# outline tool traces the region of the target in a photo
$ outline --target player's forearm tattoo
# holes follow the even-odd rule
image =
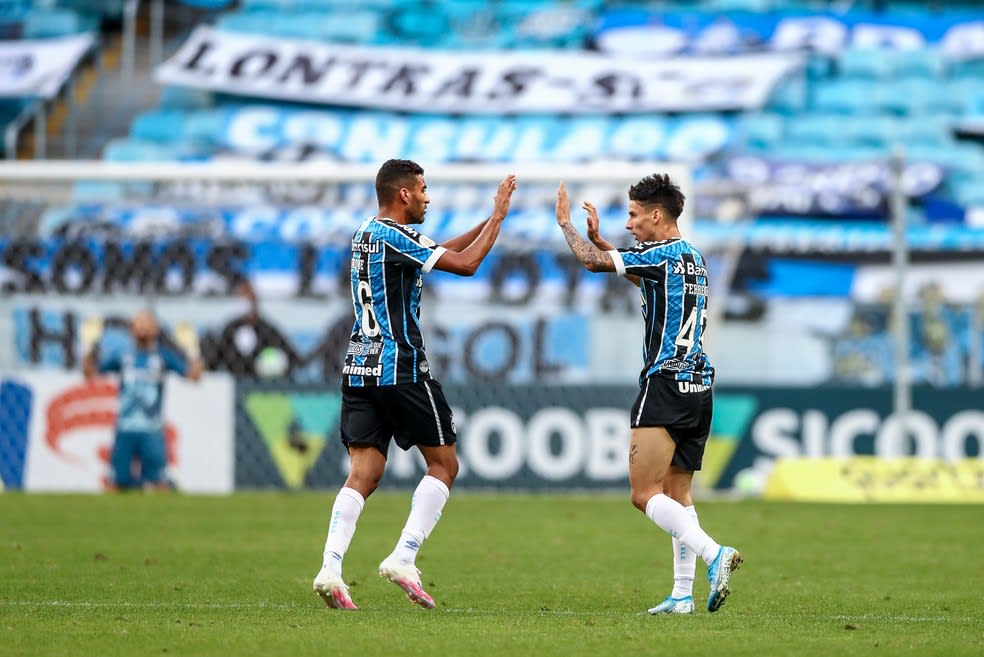
[[[601,268],[611,268],[611,257],[592,244],[583,239],[570,223],[566,223],[561,225],[564,236],[569,245],[572,252],[577,260],[587,267],[595,266]]]

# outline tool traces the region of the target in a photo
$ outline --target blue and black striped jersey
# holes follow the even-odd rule
[[[343,370],[343,381],[350,386],[378,386],[411,383],[431,379],[419,324],[419,308],[423,273],[429,271],[446,250],[411,227],[399,224],[389,218],[372,218],[365,221],[353,235],[350,280],[355,319]]]
[[[683,239],[675,238],[666,241],[640,243],[631,248],[609,251],[619,275],[634,275],[640,278],[642,310],[646,328],[643,353],[645,364],[639,380],[656,375],[702,385],[712,385],[715,370],[703,350],[702,340],[706,323],[708,284],[708,277],[703,257],[696,248]]]
[[[160,345],[144,350],[132,345],[121,351],[102,355],[97,366],[100,373],[119,372],[119,408],[117,414],[116,426],[119,431],[134,432],[156,432],[162,429],[164,422],[163,418],[164,388],[166,372],[172,371],[184,376],[188,369],[188,363],[183,355],[169,348]]]

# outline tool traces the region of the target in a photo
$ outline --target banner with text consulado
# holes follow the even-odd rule
[[[984,411],[979,409],[980,392],[972,389],[916,390],[911,421],[912,439],[901,444],[896,437],[890,389],[722,387],[715,389],[715,412],[702,470],[695,480],[701,488],[729,489],[750,476],[764,478],[779,458],[875,456],[889,458],[908,456],[952,462],[984,456]],[[445,392],[455,412],[461,470],[456,486],[466,488],[548,490],[591,489],[628,490],[629,409],[638,391],[636,386],[446,385]],[[236,488],[328,488],[340,485],[347,475],[348,459],[337,435],[341,396],[337,388],[270,384],[238,384],[236,407]],[[383,486],[412,488],[425,469],[417,454],[392,447]]]

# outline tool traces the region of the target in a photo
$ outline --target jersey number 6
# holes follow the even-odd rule
[[[375,314],[372,297],[371,288],[368,282],[364,281],[359,281],[357,288],[357,294],[359,302],[362,308],[361,325],[363,334],[370,338],[378,336],[381,330]]]

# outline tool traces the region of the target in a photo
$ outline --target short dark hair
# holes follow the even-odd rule
[[[375,181],[375,187],[379,204],[391,202],[401,188],[410,187],[415,180],[416,176],[423,175],[424,171],[422,167],[414,161],[408,160],[390,159],[383,163],[378,172]]]
[[[675,220],[681,215],[684,205],[685,197],[679,187],[672,182],[668,174],[653,174],[643,178],[629,188],[629,199],[645,206],[658,205],[664,210]]]

